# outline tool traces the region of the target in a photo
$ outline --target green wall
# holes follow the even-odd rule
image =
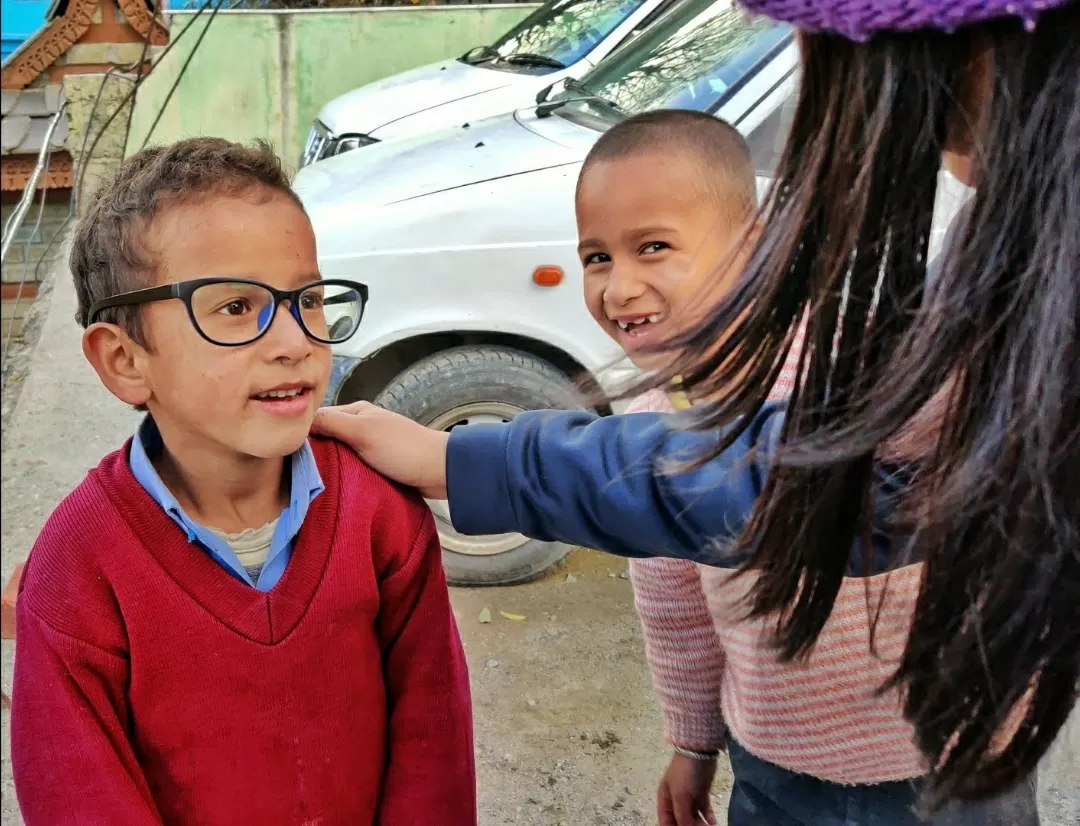
[[[314,116],[325,102],[355,87],[404,70],[464,53],[469,47],[492,42],[533,9],[528,5],[490,5],[352,9],[328,11],[223,11],[218,14],[163,111],[164,101],[210,16],[205,12],[169,53],[159,61],[137,93],[127,150],[129,154],[141,148],[153,121],[162,113],[149,142],[156,145],[191,136],[212,135],[241,141],[268,138],[290,166],[295,165]],[[193,13],[172,13],[173,39],[193,20]]]

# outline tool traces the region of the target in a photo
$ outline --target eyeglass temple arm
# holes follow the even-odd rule
[[[324,298],[324,304],[350,303],[356,300],[348,293],[335,294],[337,295],[329,296]]]

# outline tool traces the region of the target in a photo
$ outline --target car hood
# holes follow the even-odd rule
[[[333,134],[369,134],[394,122],[431,108],[510,86],[522,76],[469,65],[458,60],[450,60],[416,68],[360,87],[329,101],[319,113],[319,119]]]
[[[300,170],[294,181],[294,187],[315,221],[318,211],[328,208],[375,208],[492,180],[583,161],[584,153],[557,143],[523,127],[512,113],[484,120],[468,126],[459,126],[402,140],[373,145],[309,165]]]

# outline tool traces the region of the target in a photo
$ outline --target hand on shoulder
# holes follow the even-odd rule
[[[366,402],[357,402],[349,405],[322,408],[317,411],[312,427],[312,433],[332,437],[348,445],[372,468],[390,479],[417,489],[427,499],[446,499],[446,452],[449,434],[428,428],[400,415]]]

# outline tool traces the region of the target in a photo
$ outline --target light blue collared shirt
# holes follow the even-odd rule
[[[308,441],[291,457],[290,503],[282,512],[272,538],[270,548],[257,580],[253,582],[237,555],[227,542],[208,528],[193,521],[184,511],[174,496],[163,483],[151,462],[151,457],[159,455],[164,446],[158,429],[150,416],[146,416],[132,440],[129,459],[132,473],[147,492],[186,533],[189,542],[198,544],[220,564],[241,580],[264,592],[271,590],[280,579],[287,565],[295,538],[299,531],[311,503],[325,489]]]

